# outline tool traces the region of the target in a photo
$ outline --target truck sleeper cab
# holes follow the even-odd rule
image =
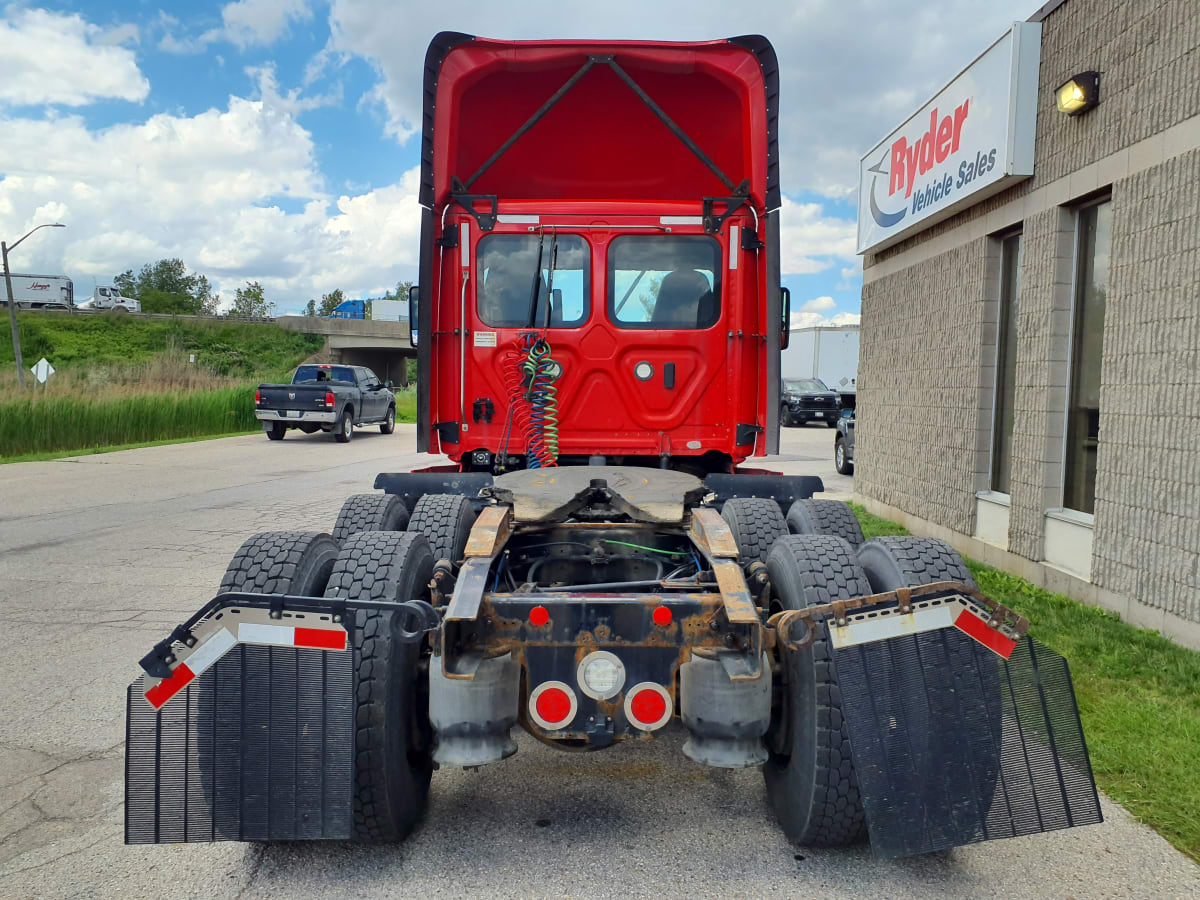
[[[753,37],[694,45],[531,43],[515,58],[498,41],[461,41],[447,34],[430,51],[447,56],[428,86],[438,98],[424,139],[433,163],[422,170],[423,246],[417,308],[419,378],[432,388],[418,411],[418,448],[447,454],[465,472],[596,462],[676,468],[699,475],[732,471],[745,459],[778,449],[778,350],[786,330],[778,270],[778,165],[768,152],[774,129],[775,68],[770,44]],[[534,387],[525,365],[542,376]]]

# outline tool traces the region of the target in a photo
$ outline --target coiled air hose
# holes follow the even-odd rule
[[[556,382],[561,373],[561,367],[551,356],[551,347],[543,337],[538,337],[530,346],[522,367],[523,381],[530,407],[528,434],[530,453],[529,468],[538,468],[557,465],[559,445],[558,438],[558,415]]]
[[[509,418],[501,452],[507,453],[508,434],[511,428],[525,434],[529,469],[556,466],[559,447],[557,393],[555,383],[561,375],[561,366],[552,358],[550,345],[544,338],[532,333],[525,333],[522,343],[515,343],[503,354],[502,371],[510,407]]]

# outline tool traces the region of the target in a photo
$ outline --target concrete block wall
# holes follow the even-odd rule
[[[985,317],[984,280],[989,251],[986,240],[967,243],[918,267],[907,269],[886,280],[865,285],[862,300],[863,329],[861,334],[856,435],[856,488],[890,504],[902,507],[949,528],[969,531],[973,526],[977,437],[976,426]]]
[[[1114,188],[1113,242],[1105,325],[1093,564],[1093,582],[1176,616],[1200,623],[1200,150],[1194,150],[1125,179]]]

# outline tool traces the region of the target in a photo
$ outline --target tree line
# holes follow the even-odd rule
[[[221,296],[213,292],[211,284],[205,275],[189,270],[180,258],[172,258],[144,264],[137,273],[128,269],[116,276],[112,282],[122,295],[138,299],[144,312],[207,316],[223,315],[232,317],[261,318],[274,316],[278,305],[266,297],[264,288],[259,281],[247,281],[243,287],[237,288],[230,308],[221,312]],[[327,316],[347,298],[339,288],[321,296],[320,300],[310,299],[305,308],[305,316]],[[406,299],[411,282],[397,282],[395,292],[388,291],[382,297],[366,299],[366,317],[370,317],[373,299]]]

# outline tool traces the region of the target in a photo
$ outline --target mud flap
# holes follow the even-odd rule
[[[1001,648],[1009,658],[952,626],[836,648],[834,656],[842,702],[874,856],[890,858],[921,854],[983,841],[1098,823],[1102,817],[1067,663],[1062,657],[1026,636]]]
[[[351,838],[353,830],[354,707],[352,653],[237,643],[156,708],[145,696],[164,683],[144,674],[127,689],[127,715],[125,838],[127,844],[198,842],[226,840],[261,841]]]

